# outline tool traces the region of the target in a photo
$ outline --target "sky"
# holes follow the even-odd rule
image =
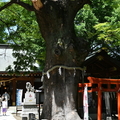
[[[10,0],[0,0],[0,2],[10,2]]]

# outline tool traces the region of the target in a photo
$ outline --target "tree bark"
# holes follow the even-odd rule
[[[89,1],[89,0],[70,1],[69,0],[65,1],[44,1],[43,6],[39,11],[37,7],[36,14],[37,19],[43,38],[45,39],[46,45],[46,63],[44,71],[48,74],[44,75],[44,79],[43,83],[44,87],[44,104],[42,118],[50,120],[81,120],[77,112],[76,106],[77,90],[78,83],[80,80],[81,70],[76,69],[76,67],[80,67],[81,64],[84,60],[86,56],[87,51],[84,49],[86,44],[83,39],[78,39],[75,34],[74,27],[74,18],[78,10],[83,7],[83,5]],[[56,68],[51,70],[49,73],[48,72],[52,67],[57,66],[55,65],[69,67],[73,67],[73,69],[69,69],[65,68],[57,67]],[[76,3],[79,2],[78,4]]]

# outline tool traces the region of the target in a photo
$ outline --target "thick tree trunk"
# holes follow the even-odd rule
[[[77,112],[76,107],[77,89],[78,83],[80,80],[81,69],[76,69],[76,67],[80,67],[80,65],[85,58],[86,54],[82,52],[87,52],[83,49],[84,43],[84,42],[76,37],[74,29],[74,18],[79,7],[77,7],[76,6],[76,10],[72,10],[72,6],[74,8],[71,3],[71,6],[70,4],[68,5],[63,2],[64,3],[56,2],[52,2],[54,1],[48,2],[47,0],[47,2],[41,10],[36,12],[37,19],[42,35],[46,42],[46,63],[44,71],[44,72],[48,74],[44,74],[44,82],[43,80],[44,86],[44,104],[43,113],[42,117],[49,120],[81,120]],[[63,67],[55,67],[54,69],[50,69],[54,67],[55,66],[65,66]],[[72,67],[72,69],[68,69],[67,67]],[[86,3],[84,3],[80,5],[82,6]]]
[[[80,120],[80,119],[77,113],[76,106],[75,101],[76,103],[77,91],[78,81],[80,81],[80,76],[81,70],[78,70],[74,69],[74,68],[79,67],[79,64],[77,64],[76,59],[76,53],[73,47],[71,35],[67,33],[66,37],[62,38],[65,40],[64,43],[60,43],[65,45],[62,47],[58,45],[57,46],[58,42],[52,41],[53,42],[49,43],[49,47],[47,47],[47,51],[46,62],[45,72],[46,72],[51,68],[57,65],[58,66],[64,66],[73,67],[73,69],[69,70],[70,69],[59,67],[53,69],[46,75],[44,75],[44,91],[45,95],[44,106],[44,112],[43,110],[44,117],[48,119],[49,120]],[[59,39],[59,38],[60,37],[56,38]],[[51,41],[50,38],[49,41]],[[54,42],[55,46],[53,44]]]

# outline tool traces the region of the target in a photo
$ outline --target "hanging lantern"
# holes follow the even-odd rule
[[[8,88],[4,87],[5,90]]]

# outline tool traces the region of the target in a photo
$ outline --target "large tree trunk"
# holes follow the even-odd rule
[[[80,120],[80,116],[79,118],[76,108],[76,104],[77,92],[78,81],[80,81],[80,75],[81,71],[80,69],[76,69],[76,67],[80,67],[80,66],[86,55],[86,51],[83,49],[83,45],[85,47],[84,41],[77,38],[75,34],[74,27],[74,18],[76,14],[77,11],[85,4],[87,0],[81,0],[77,1],[45,1],[42,9],[36,11],[37,20],[40,27],[40,28],[42,35],[46,42],[46,63],[44,71],[44,72],[48,74],[44,74],[44,82],[43,80],[44,86],[44,103],[43,114],[43,118],[50,120]],[[55,67],[54,69],[50,69],[55,66],[65,66],[63,67]],[[73,67],[70,69],[66,68],[68,67]],[[51,71],[48,73],[49,69]],[[79,2],[78,4],[76,3]]]

